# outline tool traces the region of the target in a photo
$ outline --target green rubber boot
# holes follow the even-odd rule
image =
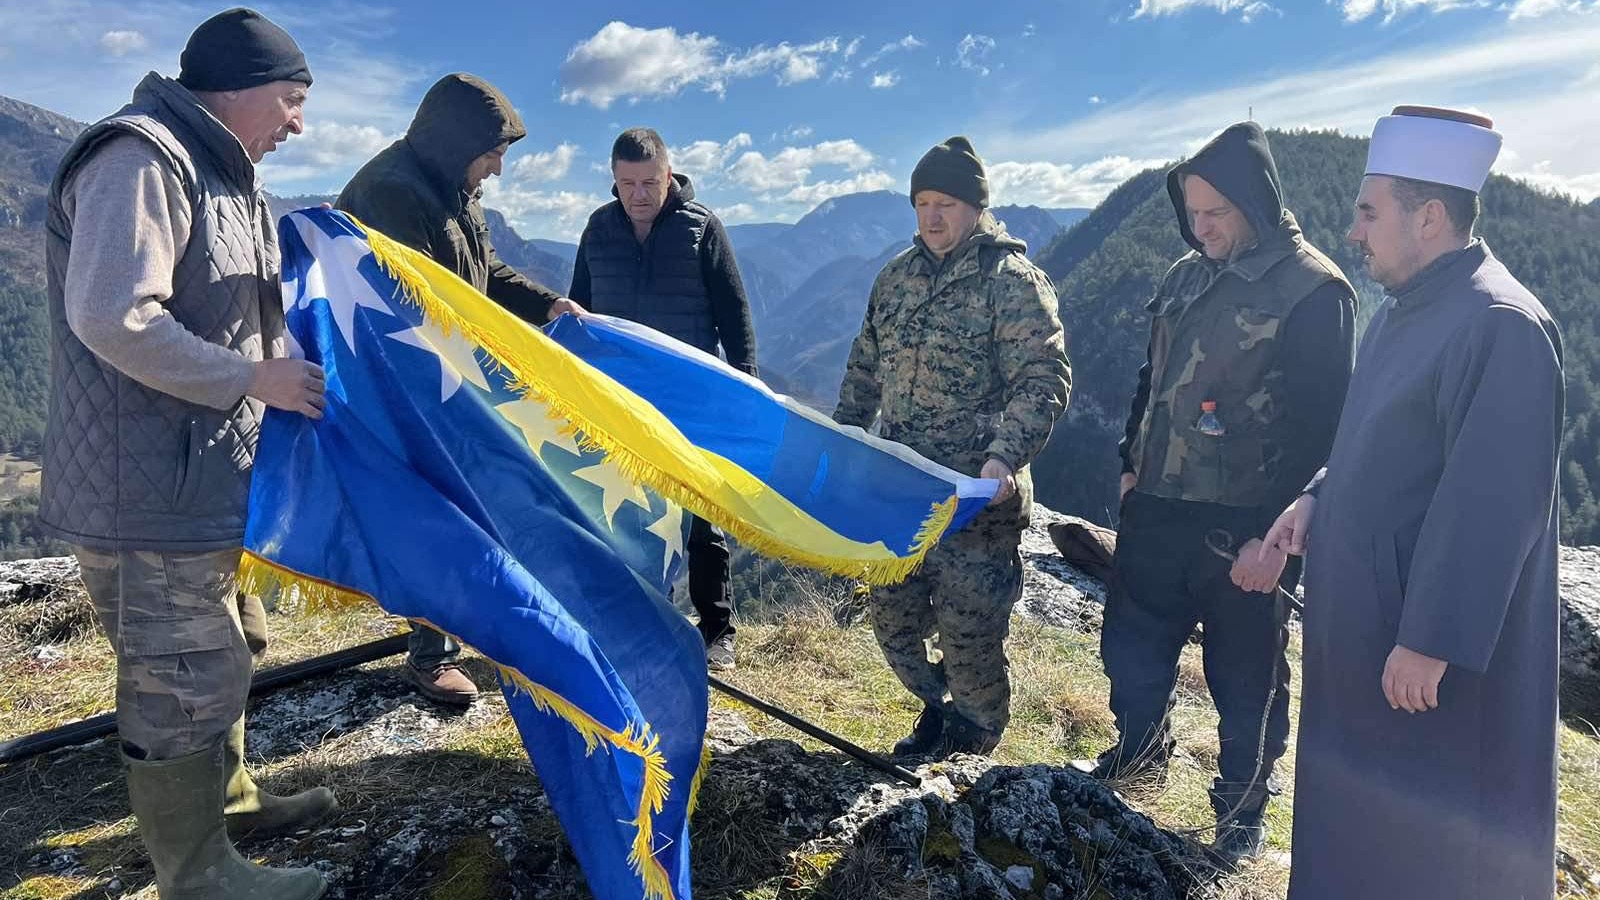
[[[149,761],[127,758],[129,799],[144,843],[154,865],[160,900],[317,900],[327,888],[322,875],[312,868],[272,869],[257,865],[239,856],[226,834],[221,806],[226,777],[221,743],[208,749],[171,760]]]
[[[310,825],[339,809],[333,791],[321,786],[284,798],[262,791],[254,782],[244,764],[245,736],[244,720],[242,716],[230,730],[224,744],[224,766],[227,779],[224,806],[225,822],[230,839],[239,840],[247,836],[266,837],[291,832]]]

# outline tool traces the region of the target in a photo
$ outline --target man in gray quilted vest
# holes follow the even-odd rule
[[[48,299],[52,336],[51,388],[40,518],[47,530],[73,545],[87,590],[118,659],[117,713],[132,808],[153,863],[160,897],[306,900],[323,895],[326,883],[315,869],[267,869],[238,855],[229,836],[297,829],[337,807],[326,787],[282,798],[258,790],[243,765],[243,717],[254,662],[267,644],[261,601],[238,595],[236,582],[258,426],[266,406],[321,417],[324,374],[308,361],[286,358],[275,232],[255,166],[303,125],[302,107],[312,80],[304,55],[287,32],[251,9],[231,9],[200,24],[183,51],[178,79],[147,74],[125,108],[86,129],[66,153],[51,188],[47,237]]]

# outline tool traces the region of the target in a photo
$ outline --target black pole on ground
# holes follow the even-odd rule
[[[409,634],[402,633],[317,657],[261,671],[252,679],[250,696],[260,696],[280,688],[356,665],[398,654],[406,650]],[[77,722],[0,743],[0,764],[19,761],[36,755],[102,738],[116,732],[115,714],[103,714]]]
[[[253,678],[250,695],[257,696],[312,678],[404,652],[407,648],[408,634],[402,633],[313,658],[261,671]],[[721,692],[911,786],[921,786],[921,778],[908,770],[843,738],[714,677],[708,677],[710,685]],[[108,736],[116,731],[115,714],[104,714],[52,729],[0,742],[0,764],[16,762],[65,747],[82,744]]]
[[[920,787],[922,783],[919,776],[887,759],[786,711],[751,695],[713,676],[708,676],[709,684],[717,690],[816,739],[836,748],[850,756],[913,787]]]

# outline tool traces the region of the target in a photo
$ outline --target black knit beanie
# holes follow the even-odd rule
[[[977,155],[969,139],[959,135],[950,138],[927,151],[915,167],[911,177],[911,198],[914,205],[917,193],[924,190],[933,190],[949,195],[981,209],[989,207],[989,193],[983,162]]]
[[[278,81],[294,81],[309,85],[313,82],[304,54],[289,34],[259,12],[246,8],[233,8],[217,14],[204,22],[191,34],[180,58],[181,71],[177,81],[191,91],[219,92],[246,89]]]

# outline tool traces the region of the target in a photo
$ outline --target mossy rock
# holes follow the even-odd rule
[[[446,852],[443,866],[427,887],[426,896],[431,900],[488,900],[507,896],[510,892],[507,863],[487,834],[476,834],[454,843]]]

